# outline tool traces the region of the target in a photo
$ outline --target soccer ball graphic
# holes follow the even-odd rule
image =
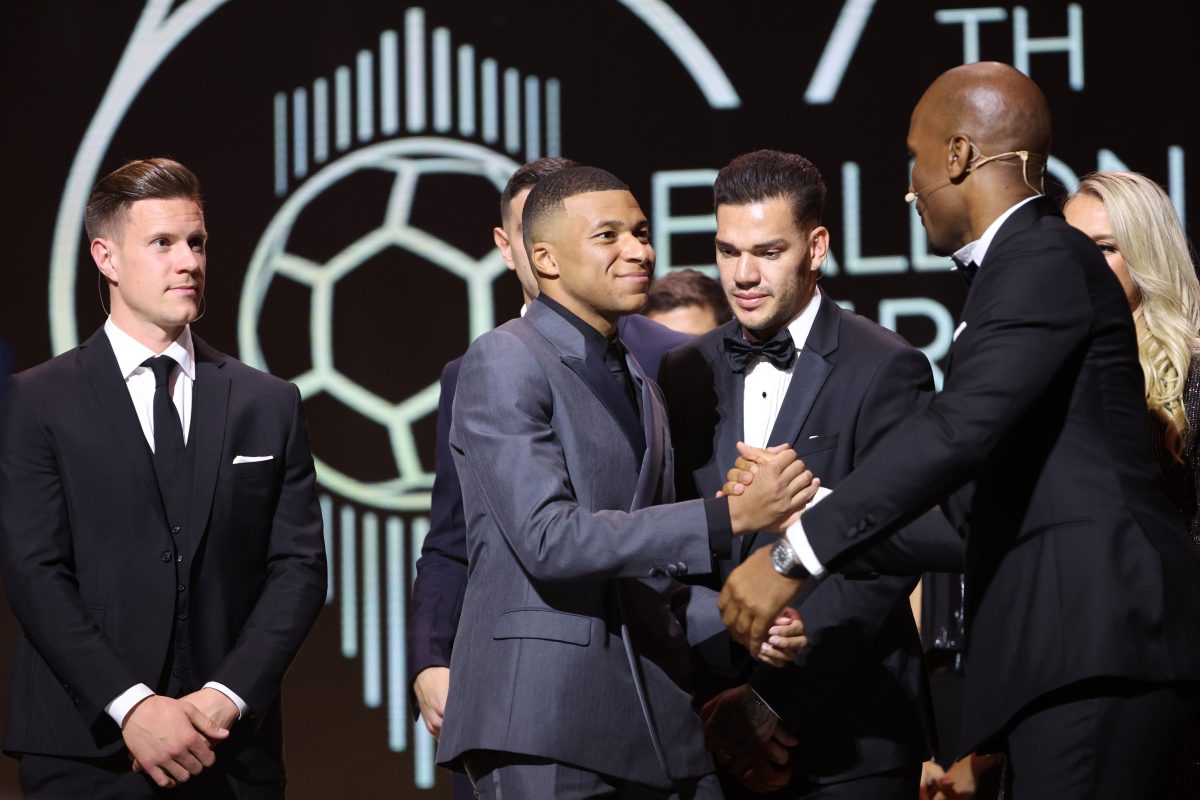
[[[499,252],[492,246],[474,255],[413,223],[414,204],[423,201],[422,185],[451,176],[471,178],[483,184],[497,203],[500,191],[518,165],[508,158],[473,143],[434,137],[415,137],[384,142],[352,152],[313,175],[289,197],[261,236],[247,271],[239,309],[239,348],[243,361],[262,370],[270,369],[259,334],[259,320],[270,308],[277,285],[287,282],[308,292],[308,332],[292,332],[296,341],[308,340],[308,360],[298,374],[288,375],[286,370],[273,370],[296,383],[306,401],[331,402],[348,428],[363,431],[364,423],[386,441],[394,477],[380,478],[354,474],[353,465],[332,465],[313,441],[318,483],[340,496],[375,508],[402,511],[427,510],[433,477],[428,458],[423,463],[413,428],[436,412],[439,388],[434,370],[420,389],[406,397],[390,396],[376,386],[368,387],[370,375],[354,373],[335,357],[334,339],[357,322],[358,309],[338,300],[370,270],[373,278],[384,264],[399,292],[387,293],[391,319],[378,320],[384,328],[404,316],[404,303],[422,303],[421,285],[435,279],[463,291],[468,342],[494,326],[493,283],[507,271]],[[306,232],[324,221],[313,218],[313,207],[330,208],[329,197],[342,185],[368,181],[383,185],[384,209],[354,201],[355,218],[369,218],[352,231],[350,243],[335,252],[313,255],[305,245]],[[395,363],[384,363],[379,370],[402,370],[406,353],[392,340],[372,342],[368,349],[393,356]],[[455,219],[454,207],[437,208],[438,218]]]

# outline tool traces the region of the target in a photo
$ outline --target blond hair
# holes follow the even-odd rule
[[[1115,240],[1140,299],[1134,318],[1140,318],[1138,349],[1145,380],[1147,406],[1167,422],[1167,449],[1179,461],[1193,433],[1183,404],[1190,363],[1200,349],[1200,290],[1190,246],[1168,195],[1156,183],[1134,172],[1094,172],[1084,177],[1073,196],[1090,196],[1103,203]]]

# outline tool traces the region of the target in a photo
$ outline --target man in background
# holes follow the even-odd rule
[[[733,315],[719,282],[693,269],[688,268],[672,271],[654,280],[650,288],[647,302],[642,314],[650,319],[676,331],[696,336],[701,335],[727,322]]]

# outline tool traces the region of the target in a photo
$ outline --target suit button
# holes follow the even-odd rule
[[[176,557],[176,561],[180,563],[183,561],[183,557],[181,554]]]
[[[177,592],[181,592],[185,591],[186,586],[182,584],[178,584],[177,587]]]
[[[678,569],[676,564],[668,564],[665,568],[665,572],[671,577],[676,577],[678,574]]]
[[[871,515],[867,515],[863,518],[866,525],[870,526],[875,524],[875,518]]]
[[[676,575],[684,576],[688,574],[688,570],[687,565],[683,562],[677,562],[675,565],[676,571]]]
[[[187,644],[184,640],[178,643],[179,650],[180,649],[185,649],[187,648]]]
[[[648,574],[650,576],[648,577],[657,578],[667,577],[667,572],[663,569],[659,567],[652,567]]]
[[[172,554],[168,551],[163,551],[161,554],[161,560],[165,563],[169,563],[172,559]]]
[[[174,535],[178,535],[181,531],[181,527],[177,525],[171,528],[171,533]]]

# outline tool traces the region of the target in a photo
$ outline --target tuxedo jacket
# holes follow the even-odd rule
[[[1067,226],[1052,200],[1038,199],[1019,208],[999,228],[966,299],[958,332],[950,350],[943,392],[926,408],[898,427],[832,495],[804,516],[804,528],[819,560],[835,569],[849,554],[944,498],[947,515],[967,538],[967,643],[962,746],[968,750],[1002,729],[1023,707],[1052,690],[1098,676],[1157,682],[1200,679],[1200,562],[1192,551],[1181,520],[1154,486],[1157,472],[1149,451],[1143,381],[1132,319],[1121,287],[1088,237]]]
[[[435,480],[432,488],[430,529],[424,541],[413,586],[408,641],[409,678],[410,683],[423,669],[434,666],[448,667],[466,589],[467,577],[466,529],[460,481],[450,452],[449,439],[452,408],[462,361],[461,357],[448,362],[441,375],[435,450]],[[665,352],[692,339],[689,335],[679,333],[639,315],[621,317],[618,327],[621,340],[651,380],[656,378],[659,365]]]
[[[861,570],[812,584],[797,602],[811,644],[800,653],[797,664],[780,670],[758,665],[748,681],[802,742],[793,752],[793,768],[805,781],[830,782],[887,771],[926,759],[931,722],[920,645],[908,600],[922,567],[911,561],[909,574],[889,576]],[[802,461],[836,496],[843,480],[874,450],[886,432],[927,405],[933,394],[932,372],[926,357],[897,335],[843,309],[824,293],[807,342],[797,355],[790,384],[767,444],[791,444]],[[679,497],[713,496],[738,455],[735,444],[744,438],[744,375],[734,371],[722,345],[726,336],[739,335],[736,319],[668,354],[659,372],[676,444],[676,471]],[[939,512],[932,512],[914,525],[927,540],[943,542],[947,568],[961,569],[962,542]],[[778,539],[762,532],[734,540],[731,559],[722,559],[714,588],[751,552]],[[733,655],[731,673],[750,664],[745,649],[725,635],[705,645]],[[706,654],[708,662],[717,662],[720,653]]]
[[[189,591],[188,647],[197,687],[210,680],[225,684],[249,705],[248,715],[234,725],[231,739],[218,747],[218,763],[249,778],[276,779],[282,776],[279,690],[285,672],[325,600],[326,564],[321,519],[314,491],[314,474],[299,394],[295,387],[223,355],[193,335],[196,363],[188,449],[195,448],[195,473],[190,517],[185,523],[177,564],[149,448],[107,336],[102,329],[74,350],[12,377],[0,416],[0,552],[8,599],[22,630],[16,645],[3,744],[5,750],[80,758],[111,755],[123,746],[120,730],[103,707],[138,682],[156,689],[175,644],[172,633],[177,591]],[[252,463],[233,463],[237,455],[273,457]]]
[[[449,439],[463,490],[470,574],[451,662],[451,681],[437,761],[456,769],[463,754],[482,749],[534,756],[663,789],[713,770],[688,684],[689,644],[672,603],[677,585],[669,576],[708,572],[712,567],[706,510],[701,500],[667,506],[675,494],[671,442],[660,393],[632,358],[627,358],[640,408],[640,415],[602,362],[586,360],[584,334],[547,305],[535,302],[524,316],[478,338],[462,362]],[[704,600],[715,610],[711,592]]]

